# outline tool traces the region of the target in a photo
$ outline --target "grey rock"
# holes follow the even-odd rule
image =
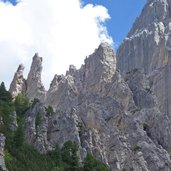
[[[10,117],[11,121],[10,128],[12,131],[16,131],[18,127],[17,119],[17,115],[15,111],[11,113]]]
[[[65,75],[55,75],[51,83],[49,90],[46,92],[41,82],[42,58],[36,54],[33,58],[33,62],[26,83],[26,89],[25,93],[32,99],[36,97],[40,100],[35,102],[26,113],[25,120],[25,141],[29,144],[33,145],[39,152],[46,153],[58,144],[61,148],[65,142],[69,140],[77,142],[79,146],[79,156],[83,161],[87,153],[91,154],[97,159],[104,162],[111,167],[112,171],[130,170],[141,171],[171,171],[171,161],[170,157],[171,153],[171,93],[170,89],[171,81],[171,38],[170,34],[171,26],[171,0],[148,0],[146,5],[122,44],[119,48],[117,53],[118,67],[120,71],[116,69],[116,56],[110,46],[106,43],[102,43],[94,52],[94,53],[85,59],[85,64],[78,70],[72,65]],[[53,112],[49,113],[48,106],[53,107]]]
[[[146,77],[143,73],[142,71],[136,69],[126,74],[126,79],[129,86],[129,87],[133,93],[133,98],[137,107],[140,109],[145,108],[150,108],[154,107],[158,105],[157,103],[157,99],[155,98],[154,97],[151,89],[149,80]]]
[[[116,57],[111,47],[106,43],[102,43],[94,53],[87,58],[85,59],[84,72],[84,80],[85,86],[87,89],[92,89],[93,92],[95,89],[99,90],[102,82],[111,82],[111,80],[115,72],[116,68]]]
[[[45,106],[41,105],[43,104],[39,102],[35,102],[37,103],[33,104],[31,108],[26,112],[25,129],[25,139],[28,144],[32,144],[39,152],[44,153],[48,150],[47,147],[48,146],[47,141],[47,131],[48,123],[47,125],[48,119],[46,115],[46,110]]]
[[[15,74],[12,82],[11,83],[9,91],[14,99],[19,94],[24,94],[26,95],[32,100],[36,98],[44,102],[46,97],[46,91],[43,85],[41,80],[42,64],[42,57],[40,57],[39,58],[38,53],[36,53],[33,58],[32,64],[27,78],[26,80],[23,76],[24,67],[23,65],[19,65],[19,66],[16,73]]]
[[[10,85],[10,87],[9,91],[11,94],[14,99],[18,94],[24,93],[26,90],[26,81],[23,76],[24,67],[21,63],[18,68]]]
[[[124,40],[122,44],[119,48],[117,54],[118,63],[118,67],[121,71],[122,75],[124,75],[132,70],[137,68],[142,70],[150,77],[150,81],[152,85],[152,89],[156,95],[158,99],[160,109],[163,113],[167,113],[171,118],[171,94],[169,88],[171,84],[170,67],[170,46],[171,46],[170,42],[171,20],[170,22],[171,14],[170,8],[171,6],[171,0],[149,0],[142,11],[141,15],[137,19],[134,24],[127,36]]]
[[[171,129],[171,124],[167,115],[160,112],[158,99],[154,93],[150,78],[138,69],[127,73],[125,80],[122,77],[118,70],[117,72],[115,66],[116,57],[113,52],[107,44],[102,44],[96,51],[85,60],[85,64],[78,70],[72,65],[66,75],[55,75],[53,80],[47,93],[47,98],[44,103],[38,102],[27,111],[25,124],[25,138],[27,143],[34,145],[37,150],[43,153],[53,149],[57,144],[61,147],[66,141],[71,140],[77,142],[79,146],[79,155],[82,161],[88,153],[92,154],[95,158],[104,162],[110,166],[113,171],[119,171],[124,169],[128,170],[145,171],[169,171],[171,167],[170,153]],[[54,112],[48,113],[47,106],[52,105]],[[36,126],[38,114],[41,118],[38,126]]]
[[[47,104],[59,110],[62,108],[62,109],[66,109],[66,110],[71,108],[71,107],[75,105],[75,101],[77,101],[77,96],[78,92],[76,86],[74,84],[74,80],[72,76],[71,75],[67,75],[66,77],[62,75],[59,76],[57,75],[56,74],[50,86],[50,88],[47,93],[46,104]],[[62,99],[66,102],[64,104],[63,101],[60,99]]]
[[[33,58],[33,59],[30,71],[27,78],[26,85],[27,83],[27,88],[26,92],[27,96],[31,99],[37,98],[41,100],[42,101],[44,101],[45,100],[46,92],[41,80],[42,64],[42,57],[39,57],[37,53],[36,53]]]
[[[5,136],[2,134],[0,134],[0,168],[4,171],[8,171],[5,164],[4,157],[4,152],[5,140]]]

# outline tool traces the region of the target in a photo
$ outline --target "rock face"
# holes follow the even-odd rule
[[[9,91],[12,95],[14,99],[18,94],[22,93],[25,94],[32,100],[35,98],[42,99],[40,100],[44,101],[46,96],[46,92],[44,87],[41,81],[42,63],[42,57],[40,57],[39,58],[38,53],[36,53],[33,58],[32,64],[27,79],[24,79],[23,76],[24,67],[23,65],[19,65],[19,66],[16,73],[15,74],[12,82],[10,86],[10,87]]]
[[[70,68],[66,75],[55,75],[47,94],[44,103],[40,102],[34,103],[30,109],[26,112],[25,129],[25,139],[27,143],[31,144],[42,153],[46,153],[48,150],[52,150],[57,143],[61,147],[66,141],[71,140],[77,142],[79,146],[79,155],[83,161],[87,153],[93,154],[95,158],[106,163],[111,167],[113,171],[129,170],[142,171],[169,171],[171,167],[170,153],[171,145],[171,123],[168,117],[165,113],[161,113],[159,109],[158,100],[152,90],[150,79],[141,71],[136,69],[126,74],[124,80],[121,75],[116,69],[116,57],[113,51],[108,44],[104,43],[99,46],[92,55],[85,59],[85,63],[78,71],[74,66],[70,66]],[[49,110],[48,106],[52,106],[55,111]]]
[[[8,171],[5,165],[4,156],[4,150],[5,142],[5,138],[3,134],[0,134],[0,169],[4,171]]]
[[[61,109],[67,108],[65,107],[70,108],[75,105],[79,103],[78,100],[78,96],[81,92],[85,93],[89,91],[98,91],[103,88],[104,89],[103,85],[108,82],[111,82],[111,80],[116,69],[116,57],[113,52],[113,51],[110,46],[106,43],[102,43],[98,48],[89,58],[85,59],[85,65],[82,66],[80,70],[76,70],[73,66],[70,66],[70,68],[66,76],[61,75],[59,76],[55,75],[55,76],[50,86],[50,88],[47,93],[47,98],[46,103],[56,108],[63,108]],[[60,100],[64,98],[66,98],[65,102],[68,104],[64,104],[62,100]]]
[[[10,86],[9,92],[10,92],[13,98],[15,98],[18,94],[23,93],[26,91],[26,81],[23,76],[24,67],[21,63],[21,66],[20,64],[15,74],[12,82]]]
[[[171,85],[171,71],[170,67],[171,59],[170,50],[171,44],[170,39],[171,39],[170,35],[171,29],[171,0],[149,0],[146,5],[142,11],[141,15],[138,17],[129,33],[118,50],[117,55],[118,63],[118,67],[121,71],[122,75],[136,68],[143,70],[149,77],[151,82],[152,89],[158,98],[159,100],[159,107],[162,112],[167,113],[171,118],[171,92],[168,90]]]
[[[18,127],[17,119],[17,115],[15,111],[13,111],[10,116],[11,124],[10,123],[10,128],[12,131],[16,131]]]
[[[27,88],[26,93],[29,98],[33,99],[35,98],[42,99],[42,101],[44,101],[46,92],[45,93],[45,89],[41,81],[42,64],[42,57],[39,57],[37,53],[36,53],[34,57],[33,56],[33,60],[30,71],[28,75],[27,82]]]
[[[26,82],[22,80],[18,71],[11,85],[11,93],[15,95],[20,92],[27,94],[31,99],[38,98],[26,113],[25,122],[25,141],[29,144],[33,145],[39,152],[44,153],[52,149],[57,145],[62,146],[66,141],[71,140],[77,142],[79,146],[79,155],[83,161],[87,153],[91,153],[95,158],[104,162],[110,166],[113,171],[133,170],[138,171],[170,171],[171,169],[171,100],[171,32],[171,0],[148,0],[148,1],[139,18],[137,19],[128,35],[120,47],[116,56],[110,46],[106,43],[102,43],[95,51],[92,55],[85,59],[85,63],[78,71],[72,64],[65,75],[55,75],[51,83],[49,90],[46,92],[41,82],[42,58],[36,54],[33,58],[33,62]],[[118,68],[122,71],[116,70],[116,57],[118,61]],[[21,88],[24,82],[25,88]]]

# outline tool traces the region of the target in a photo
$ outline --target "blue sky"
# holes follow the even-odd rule
[[[107,22],[107,26],[109,33],[112,37],[114,39],[115,43],[119,45],[127,34],[136,18],[140,13],[146,2],[146,0],[84,0],[86,4],[87,3],[100,4],[106,7],[108,10],[111,17],[111,19]]]

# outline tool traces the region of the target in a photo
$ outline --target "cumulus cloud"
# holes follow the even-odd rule
[[[0,81],[5,81],[6,84],[9,85],[18,66],[22,62],[25,66],[25,78],[27,76],[34,53],[37,52],[43,57],[43,81],[46,87],[47,88],[54,74],[64,74],[70,64],[74,64],[78,69],[83,62],[85,57],[93,52],[102,41],[106,41],[112,44],[112,39],[108,34],[107,29],[105,26],[105,21],[110,18],[110,17],[106,8],[102,6],[94,6],[91,4],[83,5],[85,2],[78,0],[26,0],[19,1],[15,7],[9,3],[5,3],[0,0],[0,65]]]

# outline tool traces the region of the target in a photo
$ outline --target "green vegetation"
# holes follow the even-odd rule
[[[10,130],[10,125],[12,121],[12,117],[11,119],[10,115],[15,109],[15,108],[12,102],[12,98],[11,94],[7,91],[6,90],[4,83],[2,82],[0,86],[0,127],[1,133],[5,133],[3,134],[8,135],[10,131],[9,128]]]
[[[67,142],[66,142],[61,150],[61,153],[62,159],[65,164],[65,170],[68,171],[77,171],[81,170],[81,164],[80,164],[78,156],[77,157],[78,146],[75,142],[69,141]]]
[[[2,82],[0,86],[0,101],[3,102],[1,101],[5,102],[9,102],[13,99],[12,98],[11,94],[7,91],[6,90],[4,82]]]
[[[13,103],[10,93],[6,89],[3,82],[0,86],[0,133],[4,133],[6,137],[5,152],[5,159],[6,165],[9,171],[109,171],[110,169],[104,164],[99,161],[95,160],[89,153],[82,164],[77,154],[78,152],[78,146],[75,142],[69,141],[66,142],[61,149],[57,145],[54,150],[45,155],[46,154],[41,154],[36,151],[32,146],[25,144],[24,139],[24,115],[30,106],[34,107],[33,106],[37,103],[37,99],[34,100],[32,106],[29,101],[29,100],[25,95],[19,94]],[[12,122],[11,114],[16,110],[17,116],[18,127],[16,131],[10,130],[10,126]],[[35,120],[36,127],[40,125],[41,119],[41,114],[37,112],[36,118],[36,122]],[[47,109],[48,115],[53,114],[53,110],[50,106]]]
[[[41,115],[42,114],[38,113],[36,115],[35,123],[36,129],[40,126],[41,122]]]
[[[54,114],[53,108],[50,106],[49,105],[46,109],[47,115],[51,115]]]
[[[141,150],[141,147],[137,145],[135,145],[131,148],[132,150],[132,151],[136,152]]]
[[[20,118],[22,114],[23,115],[26,110],[30,107],[30,103],[28,98],[24,95],[23,94],[19,94],[16,98],[14,103],[15,105],[15,109],[18,116],[19,114]]]
[[[106,165],[99,161],[93,158],[94,157],[90,154],[88,154],[85,159],[84,162],[84,171],[109,171],[110,170]]]

